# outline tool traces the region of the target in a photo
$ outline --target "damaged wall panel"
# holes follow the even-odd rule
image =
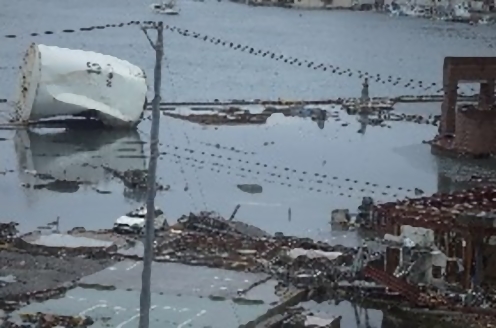
[[[31,44],[24,57],[16,99],[16,120],[24,122],[59,116],[70,116],[92,111],[104,124],[115,127],[132,127],[138,123],[143,113],[147,89],[146,78],[142,69],[126,61],[110,56],[89,51],[75,50],[37,44]]]

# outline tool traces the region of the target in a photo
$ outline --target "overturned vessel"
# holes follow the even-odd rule
[[[15,120],[22,122],[37,121],[41,119],[65,116],[80,116],[96,118],[108,126],[115,127],[133,127],[138,124],[142,116],[146,103],[147,86],[145,73],[142,69],[126,61],[110,56],[88,51],[69,49],[32,43],[24,56],[16,98],[15,107]]]

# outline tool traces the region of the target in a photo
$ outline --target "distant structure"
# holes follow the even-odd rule
[[[444,97],[438,135],[432,143],[432,149],[435,153],[439,151],[459,155],[468,155],[472,157],[485,157],[491,155],[496,155],[496,116],[495,93],[496,67],[496,57],[446,57],[444,61],[443,74]],[[477,103],[457,105],[458,83],[480,83],[480,91]]]
[[[363,102],[367,102],[370,100],[369,93],[369,87],[368,78],[365,78],[365,79],[362,85],[361,97],[361,101]]]

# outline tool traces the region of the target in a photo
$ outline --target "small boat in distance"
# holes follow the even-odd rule
[[[179,14],[179,10],[175,9],[176,5],[176,1],[175,0],[171,0],[168,2],[163,2],[160,4],[152,4],[150,7],[155,13],[160,14],[173,15],[177,15]]]

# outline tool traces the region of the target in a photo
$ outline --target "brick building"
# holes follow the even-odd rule
[[[441,120],[439,128],[439,134],[432,144],[434,150],[448,151],[452,153],[470,155],[475,157],[496,154],[496,117],[495,94],[496,66],[496,57],[445,57],[443,69],[443,78],[444,98],[442,106]],[[476,104],[457,106],[458,83],[480,83],[480,93]]]

